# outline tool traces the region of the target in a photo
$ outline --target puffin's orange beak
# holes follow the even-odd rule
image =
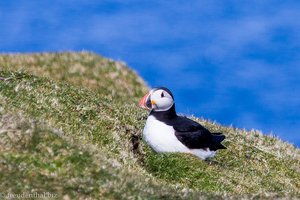
[[[139,106],[144,109],[150,110],[152,109],[150,97],[150,92],[148,92],[139,102]]]

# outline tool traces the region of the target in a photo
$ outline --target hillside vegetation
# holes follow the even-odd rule
[[[207,199],[226,198],[268,198],[283,197],[300,198],[300,150],[272,136],[266,136],[255,130],[248,131],[224,126],[204,119],[194,118],[213,132],[221,132],[228,136],[224,144],[228,149],[220,151],[214,159],[209,161],[202,161],[191,155],[183,154],[156,154],[141,139],[142,130],[148,113],[138,108],[137,102],[148,89],[142,79],[122,62],[116,62],[88,52],[75,53],[10,54],[0,56],[0,192],[4,197],[11,193],[39,193],[48,192],[56,195],[58,199],[98,199],[102,198],[113,199],[188,199],[203,198]]]

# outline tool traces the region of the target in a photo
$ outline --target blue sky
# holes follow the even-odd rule
[[[240,1],[196,0],[184,1],[175,0],[171,1],[156,0],[150,1],[139,1],[135,0],[123,1],[119,0],[101,1],[15,1],[0,1],[0,52],[34,52],[47,51],[84,50],[93,51],[104,56],[124,61],[144,78],[150,86],[164,85],[168,87],[174,92],[177,108],[180,113],[198,116],[210,119],[225,125],[232,125],[236,127],[261,130],[265,133],[271,133],[300,146],[300,79],[300,1],[254,1],[248,2]]]

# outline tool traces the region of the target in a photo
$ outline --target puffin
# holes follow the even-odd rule
[[[146,94],[143,97],[139,102],[139,106],[142,108],[150,111],[143,132],[143,139],[156,153],[173,153],[177,152],[184,153],[188,153],[194,155],[202,160],[214,157],[217,150],[227,148],[220,143],[226,138],[222,133],[212,133],[207,129],[198,123],[184,116],[177,115],[175,108],[174,96],[168,88],[164,87],[157,87],[152,89]]]

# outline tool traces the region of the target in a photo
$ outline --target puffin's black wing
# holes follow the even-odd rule
[[[186,146],[191,149],[210,148],[210,150],[224,149],[225,147],[219,142],[222,142],[225,138],[225,136],[221,134],[213,134],[208,130],[204,127],[198,123],[192,120],[185,117],[178,116],[175,121],[176,122],[172,125],[175,131],[175,135],[179,141],[183,143]]]

